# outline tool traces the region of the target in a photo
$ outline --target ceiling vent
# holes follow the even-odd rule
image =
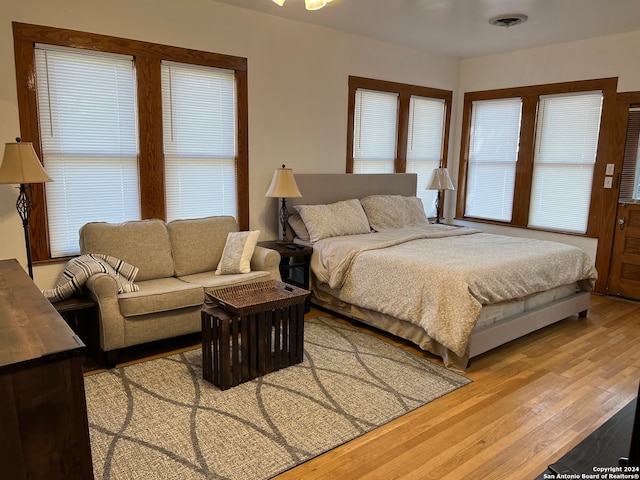
[[[489,23],[496,26],[504,27],[508,27],[521,24],[525,22],[528,18],[528,16],[523,14],[502,14],[494,17],[489,20]]]

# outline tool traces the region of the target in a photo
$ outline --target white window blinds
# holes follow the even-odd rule
[[[371,90],[357,89],[355,96],[353,161],[353,173],[394,173],[394,164],[396,152],[398,105],[398,94]]]
[[[120,222],[140,218],[137,154],[137,131],[135,73],[132,57],[128,56],[90,52],[83,50],[37,45],[35,50],[38,105],[43,161],[46,171],[54,181],[46,184],[47,216],[52,258],[79,254],[78,233],[81,226],[90,221]]]
[[[229,215],[237,217],[236,184],[236,93],[234,72],[229,70],[170,62],[162,62],[162,91],[167,220],[202,217],[216,215]]]
[[[624,153],[620,184],[619,199],[619,203],[628,203],[634,200],[640,200],[640,108],[633,108],[629,108]]]
[[[586,233],[591,195],[593,174],[597,150],[602,104],[602,91],[594,92],[541,96],[539,102],[531,198],[528,226],[579,233]]]
[[[522,105],[521,97],[504,99],[475,101],[472,106],[471,133],[468,164],[465,216],[511,222],[516,168],[518,155]]]
[[[434,169],[440,166],[442,155],[444,121],[445,113],[445,100],[412,96],[410,102],[406,173],[417,173],[417,196],[421,198],[427,216],[432,217],[436,215],[435,203],[437,191],[426,189]]]

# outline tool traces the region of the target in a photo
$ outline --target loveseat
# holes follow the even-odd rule
[[[279,265],[281,256],[276,251],[256,246],[250,259],[250,273],[216,274],[230,232],[238,232],[237,220],[229,215],[197,219],[177,220],[168,223],[155,219],[112,224],[101,222],[88,223],[80,229],[80,248],[82,254],[99,254],[114,257],[137,268],[138,272],[134,280],[135,291],[122,293],[114,276],[104,273],[93,274],[84,285],[85,292],[97,302],[99,314],[99,341],[108,368],[115,366],[118,350],[126,347],[201,331],[201,311],[206,297],[205,290],[271,279],[280,280]]]

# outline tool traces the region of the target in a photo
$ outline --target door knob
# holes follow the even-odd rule
[[[624,216],[622,216],[622,217],[618,219],[618,223],[621,231],[622,229],[623,231],[625,224],[626,220]]]

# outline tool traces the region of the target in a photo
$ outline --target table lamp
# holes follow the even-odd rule
[[[282,244],[291,243],[287,238],[287,232],[286,227],[288,216],[288,211],[286,205],[286,198],[298,198],[302,196],[298,188],[291,168],[286,168],[284,163],[281,168],[275,170],[270,186],[264,197],[270,197],[281,198],[281,204],[279,212],[280,228],[277,243]]]
[[[434,168],[431,180],[426,188],[430,190],[437,190],[436,204],[436,223],[440,223],[441,212],[443,205],[442,190],[454,190],[454,187],[446,168]]]

